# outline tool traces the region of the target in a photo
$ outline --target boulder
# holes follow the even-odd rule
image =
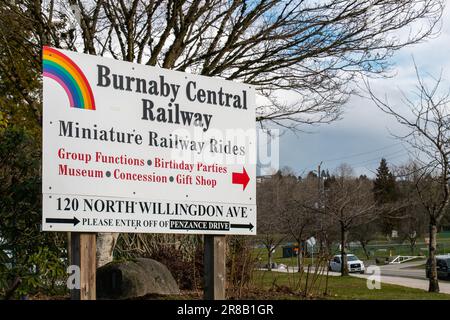
[[[109,263],[97,269],[97,295],[98,299],[127,299],[145,296],[150,294],[165,295],[179,294],[180,291],[176,282],[172,275],[166,266],[159,262],[152,259],[138,258],[130,261],[114,262]]]

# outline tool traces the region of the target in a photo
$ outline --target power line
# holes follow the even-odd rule
[[[367,160],[354,163],[349,163],[349,165],[354,166],[362,165],[367,164],[365,165],[370,164],[374,162],[378,162],[382,159],[380,158],[385,158],[386,160],[390,160],[404,156],[409,154],[410,150],[406,149],[407,150],[401,150],[388,154],[381,155],[375,158],[371,159],[367,159]]]
[[[381,158],[385,158],[386,160],[390,160],[402,157],[412,152],[405,147],[404,146],[403,150],[399,150],[385,154],[378,155],[376,158],[372,158],[360,161],[352,162],[344,162],[356,168],[360,168],[373,163],[380,162]],[[341,157],[323,160],[324,165],[328,162],[333,162],[341,160],[356,158],[367,155],[384,150],[390,149],[403,144],[402,142],[398,142],[393,144],[363,152],[356,153]],[[315,166],[309,166],[303,171],[307,172],[315,169]]]
[[[375,165],[379,163],[378,161],[374,161],[372,162],[371,162],[355,166],[353,167],[356,168],[364,168],[368,170],[370,170],[366,167],[373,165]],[[392,165],[392,160],[406,156],[409,153],[403,153],[405,154],[402,154],[386,159],[388,162],[389,163],[390,161]]]
[[[369,151],[353,154],[348,155],[343,157],[324,160],[324,162],[332,162],[346,159],[358,157],[369,154],[377,152],[383,150],[391,148],[399,145],[403,143],[401,142],[400,142],[380,148]]]
[[[394,152],[389,153],[380,155],[375,158],[367,159],[363,161],[353,162],[347,162],[345,163],[354,168],[360,168],[365,167],[369,165],[378,163],[382,158],[385,158],[388,162],[394,159],[395,159],[406,156],[410,153],[410,150],[406,149],[404,150],[398,150]],[[314,167],[310,167],[311,170],[304,170],[307,171],[311,171]]]

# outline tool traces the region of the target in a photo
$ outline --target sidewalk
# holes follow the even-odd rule
[[[389,276],[385,276],[381,275],[381,283],[397,285],[413,288],[421,289],[427,291],[428,291],[428,280],[424,279],[420,279],[403,277]],[[439,281],[440,292],[443,293],[450,294],[450,282]],[[273,272],[280,272],[284,273],[289,272],[293,272],[291,273],[297,272],[298,268],[296,267],[289,267],[288,270],[284,269],[272,269]],[[367,274],[355,274],[351,273],[350,276],[367,279],[371,275]],[[340,276],[340,273],[336,272],[329,271],[329,276]],[[314,272],[314,269],[311,269],[310,272]],[[268,269],[258,269],[263,271]],[[305,268],[305,272],[308,270]]]

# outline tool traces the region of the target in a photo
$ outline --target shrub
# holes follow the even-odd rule
[[[238,298],[242,297],[244,289],[247,289],[252,280],[252,274],[258,262],[258,257],[253,254],[253,249],[249,240],[249,237],[243,236],[229,236],[227,239],[228,248],[227,253],[227,274],[228,296],[231,298]]]
[[[166,265],[182,290],[200,290],[203,286],[203,243],[201,236],[193,235],[152,234],[121,234],[115,249],[115,259],[130,259],[140,257],[153,259]]]
[[[21,295],[32,294],[37,291],[52,292],[55,288],[55,279],[64,273],[64,262],[58,258],[65,256],[65,236],[57,233],[44,233],[40,231],[41,219],[41,177],[40,173],[41,161],[41,150],[39,138],[21,129],[10,126],[0,130],[0,268],[0,294],[4,294],[15,279],[20,278],[22,282],[17,289],[17,294]]]

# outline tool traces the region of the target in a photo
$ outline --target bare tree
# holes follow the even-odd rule
[[[366,178],[362,177],[358,178],[353,177],[353,172],[350,166],[344,164],[338,167],[335,175],[329,179],[328,186],[323,202],[323,207],[317,208],[313,206],[309,206],[309,208],[327,217],[339,225],[340,231],[341,270],[341,275],[345,276],[349,273],[347,261],[347,246],[350,230],[358,225],[370,223],[377,217],[375,204],[371,190],[372,186],[372,182]]]
[[[40,49],[44,44],[99,55],[111,56],[118,59],[248,83],[255,86],[259,93],[267,99],[267,104],[258,107],[256,121],[270,121],[286,126],[330,122],[340,117],[340,107],[351,94],[350,84],[357,75],[382,75],[389,67],[389,59],[393,52],[407,45],[419,42],[434,33],[442,12],[444,0],[416,0],[412,1],[380,0],[357,1],[347,0],[305,1],[283,0],[232,1],[216,0],[165,1],[159,0],[70,0],[66,1],[44,0],[19,0],[1,2],[2,15],[11,15],[27,32],[14,33],[5,23],[1,29],[4,35],[0,36],[1,52],[13,55],[20,48],[27,47],[37,72],[40,68]],[[295,101],[290,104],[279,97],[284,90],[297,93]],[[6,63],[2,69],[20,80],[24,75]],[[35,92],[24,92],[24,99],[35,100]]]
[[[436,265],[436,236],[438,227],[449,207],[450,197],[449,181],[450,177],[450,98],[450,92],[441,90],[442,77],[433,79],[431,87],[427,85],[422,78],[416,65],[417,85],[413,94],[408,95],[404,93],[402,102],[407,108],[402,108],[398,106],[393,106],[385,100],[378,98],[373,92],[369,84],[367,86],[370,96],[376,105],[383,111],[394,118],[409,131],[406,135],[396,137],[406,142],[415,150],[419,167],[409,174],[414,175],[416,193],[427,213],[429,222],[429,262],[431,266],[429,285],[429,292],[439,292]]]
[[[299,249],[297,259],[298,272],[301,272],[303,267],[303,252],[302,248],[308,238],[315,234],[317,227],[317,217],[316,213],[312,211],[303,204],[306,203],[310,203],[314,200],[317,200],[317,180],[312,177],[308,177],[300,182],[296,178],[291,185],[292,195],[290,199],[287,199],[287,203],[283,209],[281,217],[284,223],[287,232],[299,245]]]
[[[42,120],[40,86],[29,86],[28,72],[23,72],[20,59],[28,59],[29,65],[26,69],[38,73],[41,68],[41,47],[47,45],[171,69],[244,82],[255,86],[260,95],[266,98],[267,104],[258,106],[256,119],[261,124],[272,122],[290,128],[305,125],[330,122],[341,117],[341,108],[352,92],[350,84],[358,75],[383,75],[388,68],[390,55],[404,46],[418,42],[433,34],[442,12],[444,0],[416,0],[412,1],[382,0],[359,1],[347,0],[308,1],[283,0],[232,1],[216,0],[165,1],[159,0],[70,0],[66,1],[44,0],[2,1],[0,7],[2,16],[10,17],[23,32],[16,32],[4,18],[0,23],[0,55],[7,59],[0,59],[1,78],[13,79],[9,92],[32,111],[28,116],[39,124]],[[99,234],[99,253],[106,254],[103,260],[108,261],[118,235],[105,235]],[[297,93],[297,99],[289,104],[280,97],[285,90]],[[12,110],[6,116],[11,117]]]
[[[289,180],[280,172],[271,177],[264,179],[257,184],[257,196],[258,214],[257,227],[259,235],[258,237],[266,249],[267,250],[268,266],[268,270],[271,271],[272,261],[273,254],[278,246],[286,239],[286,235],[283,222],[281,216],[289,197]]]
[[[362,222],[362,223],[352,228],[350,232],[350,239],[357,241],[361,246],[367,259],[370,259],[370,254],[368,248],[369,243],[375,239],[379,230],[379,225],[378,227],[377,221],[370,221],[366,223]]]
[[[419,239],[427,233],[426,227],[427,225],[427,217],[422,207],[416,206],[411,206],[409,209],[409,215],[404,219],[402,221],[399,228],[399,235],[400,239],[408,243],[411,255],[415,255],[416,253],[417,240]]]
[[[415,255],[417,240],[427,233],[427,213],[417,196],[415,188],[417,181],[420,176],[420,166],[416,163],[412,161],[397,168],[396,173],[398,180],[400,200],[405,206],[402,213],[402,216],[399,220],[398,226],[399,238],[403,241],[407,241],[410,248],[411,255]]]

